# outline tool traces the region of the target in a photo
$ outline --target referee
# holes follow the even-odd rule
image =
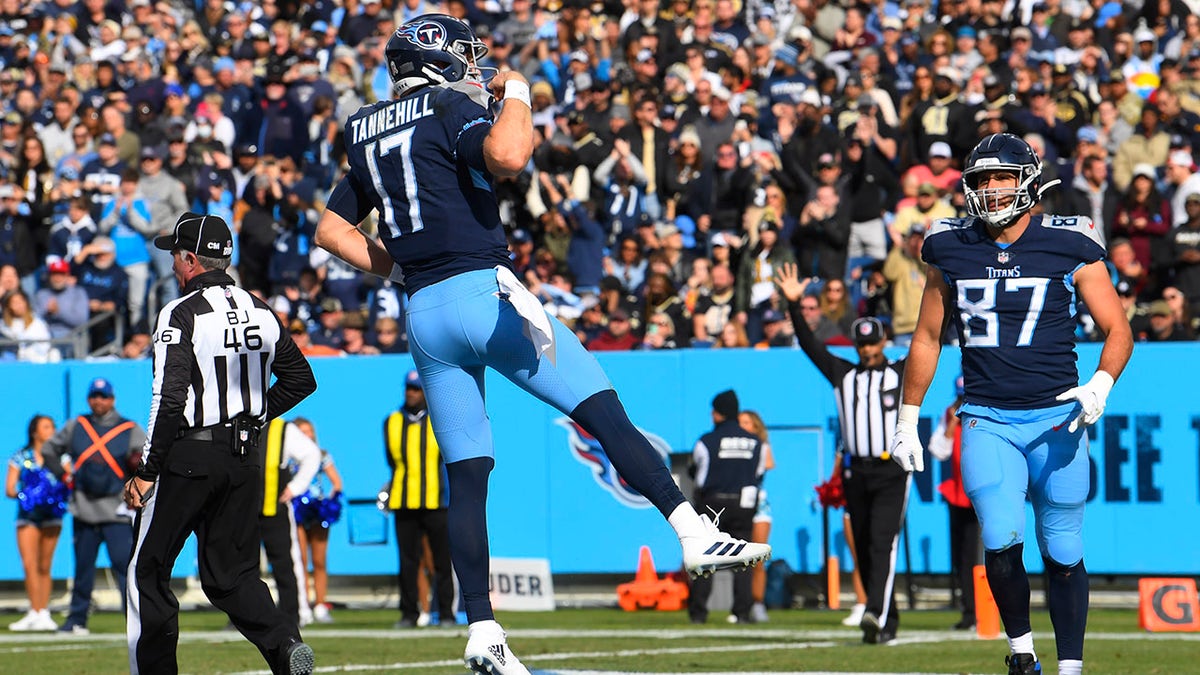
[[[788,300],[794,328],[801,348],[834,388],[846,461],[844,477],[844,489],[861,577],[867,593],[867,604],[861,623],[864,643],[886,643],[895,638],[899,622],[898,608],[894,600],[895,563],[899,535],[907,503],[910,475],[889,458],[888,451],[898,412],[905,360],[887,361],[883,353],[884,329],[880,321],[872,317],[860,318],[851,325],[859,360],[858,364],[836,357],[815,337],[802,316],[801,302],[809,281],[798,279],[796,265],[783,265],[776,277],[777,285]]]
[[[134,525],[135,544],[128,576],[127,638],[131,673],[177,673],[178,604],[168,585],[173,564],[188,534],[197,534],[200,579],[206,595],[261,652],[275,674],[309,674],[314,668],[314,652],[302,642],[296,622],[276,608],[258,572],[259,529],[257,516],[263,497],[258,433],[265,420],[277,418],[316,389],[312,371],[269,306],[239,288],[227,274],[233,243],[229,228],[220,217],[189,213],[180,216],[173,233],[155,238],[154,246],[172,253],[174,274],[183,294],[160,311],[153,339],[153,391],[147,441],[140,468],[125,486],[125,501],[139,512]]]

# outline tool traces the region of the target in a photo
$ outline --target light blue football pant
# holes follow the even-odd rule
[[[1084,428],[1070,434],[1067,429],[1080,410],[1074,403],[1045,409],[1029,411],[1005,411],[968,405],[961,412],[963,435],[962,471],[964,488],[978,514],[985,550],[1001,551],[1023,541],[1026,518],[1025,504],[1027,493],[1034,509],[1037,539],[1042,555],[1065,567],[1073,566],[1083,558],[1082,528],[1085,502],[1089,491],[1090,474],[1087,437]]]
[[[491,429],[485,406],[485,371],[489,366],[526,391],[567,415],[579,404],[596,393],[613,388],[595,358],[583,348],[577,336],[554,317],[549,317],[554,333],[554,345],[539,358],[526,332],[526,323],[509,302],[501,298],[495,269],[467,272],[419,290],[410,297],[407,312],[410,347],[426,393],[432,424],[446,463],[494,455]]]

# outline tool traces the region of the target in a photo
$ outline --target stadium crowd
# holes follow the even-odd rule
[[[517,273],[592,350],[793,345],[787,308],[771,280],[779,265],[795,261],[813,282],[802,307],[808,325],[828,344],[850,344],[847,329],[857,316],[878,316],[901,346],[914,327],[924,279],[919,253],[924,232],[936,219],[964,215],[958,166],[979,137],[1004,130],[1027,139],[1044,157],[1045,179],[1062,181],[1041,200],[1046,212],[1090,217],[1107,238],[1113,276],[1139,340],[1192,340],[1200,330],[1200,86],[1200,1],[842,0],[606,0],[446,0],[260,0],[256,2],[116,0],[0,0],[0,351],[7,358],[42,361],[68,355],[44,340],[68,335],[106,311],[128,328],[122,357],[145,357],[152,314],[176,293],[169,255],[149,245],[187,209],[221,215],[237,229],[236,270],[244,286],[268,299],[307,355],[405,352],[402,288],[364,276],[310,244],[329,187],[343,171],[342,122],[359,107],[389,96],[383,46],[399,24],[428,12],[443,12],[468,20],[488,50],[483,69],[518,69],[530,78],[538,150],[525,173],[495,183]],[[88,326],[93,347],[113,339],[116,322]],[[1095,337],[1086,312],[1080,311],[1079,340]]]

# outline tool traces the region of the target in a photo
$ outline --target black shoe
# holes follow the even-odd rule
[[[396,629],[409,629],[417,627],[417,620],[412,617],[403,617],[392,626]]]
[[[300,641],[293,640],[285,649],[287,668],[286,672],[290,675],[313,675],[315,664],[315,658],[314,653],[310,646]]]
[[[1042,671],[1040,664],[1035,658],[1034,654],[1022,653],[1005,656],[1005,663],[1009,666],[1008,675],[1041,675]]]
[[[952,626],[952,630],[969,630],[975,628],[976,624],[976,619],[972,616],[964,616],[957,623]]]
[[[878,644],[884,644],[892,642],[896,639],[896,634],[894,630],[886,629],[880,632],[878,636]]]
[[[874,613],[868,611],[864,613],[863,617],[860,623],[860,627],[863,631],[863,642],[869,644],[877,644],[879,641],[881,626],[879,619]]]
[[[690,615],[689,619],[692,624],[705,624],[707,620],[707,616]]]

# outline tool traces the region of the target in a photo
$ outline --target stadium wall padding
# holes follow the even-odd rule
[[[1092,488],[1085,523],[1086,565],[1093,574],[1191,574],[1200,567],[1200,543],[1194,533],[1200,510],[1200,405],[1194,389],[1200,378],[1200,350],[1195,343],[1138,346],[1126,372],[1111,395],[1106,415],[1091,431]],[[744,408],[759,411],[770,428],[777,466],[765,479],[775,523],[770,536],[776,555],[799,572],[815,573],[822,569],[822,513],[812,488],[829,476],[836,442],[835,409],[830,387],[800,350],[683,350],[659,353],[606,353],[598,356],[637,425],[663,439],[679,468],[697,438],[711,427],[710,400],[721,389],[735,388]],[[650,545],[660,572],[677,569],[680,551],[671,530],[653,508],[632,508],[595,478],[604,464],[576,458],[562,415],[496,375],[488,373],[488,408],[495,437],[497,466],[490,483],[489,522],[492,554],[507,557],[547,557],[555,574],[634,572],[640,544]],[[321,446],[331,451],[345,482],[346,497],[364,501],[349,506],[330,536],[329,572],[338,576],[394,573],[398,565],[391,525],[374,507],[374,496],[389,477],[382,446],[382,420],[403,399],[402,378],[413,362],[404,356],[312,359],[319,390],[288,416],[304,415],[315,423]],[[145,425],[149,409],[151,373],[149,361],[42,364],[0,364],[0,425],[6,457],[23,445],[27,422],[34,413],[50,414],[58,422],[86,410],[86,388],[91,378],[102,375],[114,381],[117,410]],[[915,477],[908,507],[907,538],[898,551],[899,568],[921,573],[946,573],[949,568],[947,511],[936,489],[948,467],[927,458],[928,471]],[[927,437],[937,416],[951,401],[959,354],[948,348],[922,411],[921,433]],[[14,534],[15,501],[6,499],[0,517],[0,580],[19,580],[22,575]],[[53,577],[70,577],[73,561],[69,518],[54,560]],[[831,546],[849,570],[839,511],[829,512]],[[1100,345],[1081,345],[1079,364],[1087,379],[1099,359]],[[194,542],[190,540],[174,570],[176,577],[195,573]],[[1036,545],[1025,546],[1029,571],[1043,568]],[[1025,536],[1031,544],[1036,538],[1030,509]]]

